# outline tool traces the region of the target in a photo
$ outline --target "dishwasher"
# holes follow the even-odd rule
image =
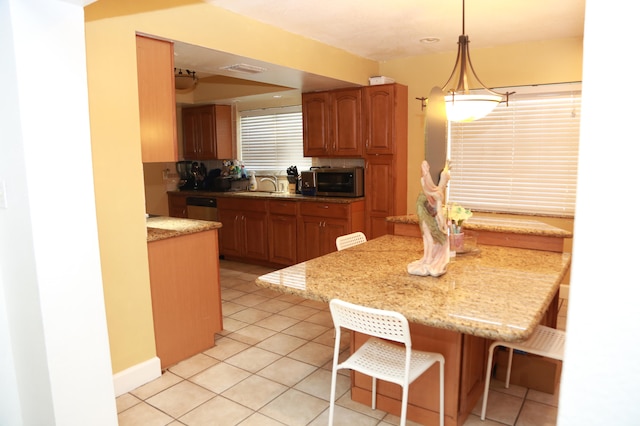
[[[187,207],[187,218],[192,219],[214,221],[218,221],[217,204],[216,198],[210,197],[187,197],[186,201]]]

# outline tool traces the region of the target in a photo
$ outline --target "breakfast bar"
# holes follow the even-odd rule
[[[424,277],[407,274],[407,264],[422,257],[423,245],[421,238],[403,235],[385,235],[354,247],[317,258],[261,276],[256,281],[257,285],[314,300],[327,302],[334,298],[375,308],[397,311],[405,315],[410,322],[414,348],[442,353],[445,358],[445,424],[461,425],[481,395],[488,344],[491,340],[521,341],[526,339],[540,322],[557,294],[561,280],[570,267],[570,254],[561,252],[481,244],[475,252],[452,258],[446,273],[439,277]],[[438,424],[438,372],[434,370],[426,373],[413,384],[409,393],[408,418],[422,424]],[[378,408],[399,415],[401,394],[399,386],[381,382],[378,387]],[[371,382],[368,377],[352,373],[352,399],[370,405]],[[351,350],[363,343],[365,336],[351,335]]]

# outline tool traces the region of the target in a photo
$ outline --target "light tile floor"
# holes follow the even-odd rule
[[[259,288],[254,283],[256,277],[271,271],[263,267],[222,260],[221,277],[224,323],[224,331],[216,336],[216,345],[170,368],[159,378],[117,398],[118,419],[121,426],[138,425],[216,425],[268,426],[327,425],[331,362],[334,333],[328,305]],[[513,385],[508,389],[503,389],[503,383],[492,381],[488,404],[487,421],[479,419],[481,400],[476,405],[464,426],[529,425],[556,425],[558,391],[553,395]],[[398,425],[399,417],[350,401],[348,372],[342,370],[337,385],[336,425]],[[344,337],[343,348],[347,348],[348,335]]]

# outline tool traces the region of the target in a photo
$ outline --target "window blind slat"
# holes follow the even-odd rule
[[[302,112],[282,112],[278,109],[270,109],[259,112],[252,111],[245,115],[241,112],[240,128],[241,159],[247,169],[266,171],[283,171],[292,165],[296,165],[300,171],[311,167],[311,158],[303,157],[302,126]]]
[[[540,214],[567,216],[574,213],[578,155],[581,95],[579,89],[541,93],[539,86],[536,93],[527,93],[519,87],[509,101],[509,107],[502,103],[491,113],[483,119],[466,123],[449,123],[450,156],[452,167],[449,188],[449,200],[471,209],[513,213]]]

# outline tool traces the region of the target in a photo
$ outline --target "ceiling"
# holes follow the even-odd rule
[[[321,1],[299,0],[205,0],[210,4],[344,50],[359,56],[381,62],[401,58],[456,50],[458,36],[462,33],[462,1],[448,0],[325,0]],[[465,6],[465,33],[469,35],[471,50],[501,45],[560,38],[579,37],[583,35],[585,0],[468,0]],[[344,83],[282,67],[182,43],[175,43],[175,66],[195,70],[200,77],[219,75],[273,84],[294,89],[294,92],[325,89],[339,87]],[[242,63],[264,67],[267,72],[256,74],[241,74],[230,71],[221,71],[220,66]],[[440,41],[426,43],[419,40],[433,37]]]

